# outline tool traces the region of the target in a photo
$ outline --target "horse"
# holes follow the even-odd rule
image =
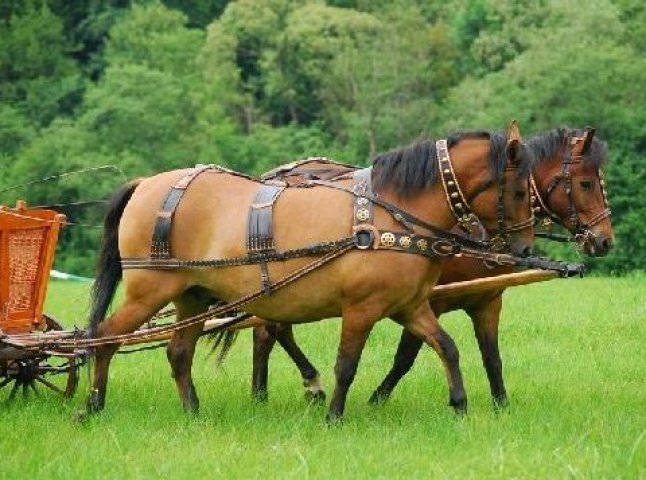
[[[441,328],[426,299],[440,275],[439,257],[459,250],[443,251],[452,237],[445,231],[456,225],[455,200],[443,187],[447,176],[488,231],[501,233],[515,255],[529,255],[533,240],[533,217],[529,204],[528,183],[531,161],[514,122],[505,135],[482,132],[451,135],[446,143],[423,140],[378,156],[363,182],[373,183],[374,195],[355,193],[348,178],[328,183],[310,183],[301,188],[285,188],[273,207],[273,227],[276,248],[286,253],[307,245],[330,245],[352,232],[352,205],[374,203],[374,225],[368,228],[367,245],[356,238],[367,232],[356,232],[352,246],[328,263],[309,267],[323,258],[291,257],[262,263],[263,255],[253,257],[244,249],[249,209],[267,207],[255,197],[263,186],[258,180],[220,168],[202,168],[202,175],[191,169],[168,171],[125,186],[113,196],[106,217],[96,279],[93,288],[89,327],[90,336],[98,340],[134,331],[169,302],[175,305],[178,323],[206,312],[215,301],[231,302],[244,297],[253,286],[266,293],[247,305],[244,310],[277,323],[311,322],[341,316],[342,326],[335,371],[336,385],[326,418],[331,424],[342,419],[347,393],[355,375],[364,345],[375,322],[388,316],[436,350],[446,370],[450,405],[458,412],[466,412],[467,403],[459,363],[459,353],[452,338]],[[198,412],[200,402],[190,373],[196,342],[203,330],[203,321],[174,333],[166,352],[183,407],[188,412]],[[118,344],[97,342],[94,349],[93,385],[87,403],[90,414],[105,408],[109,364]],[[217,259],[218,268],[153,268],[151,258],[173,254],[175,265],[188,265],[187,259]],[[307,268],[312,271],[280,289],[272,290],[269,279],[283,278]],[[120,279],[125,284],[124,300],[111,316],[104,319]],[[167,243],[159,241],[159,231],[170,231]],[[395,232],[403,223],[408,230],[405,234]],[[260,259],[259,265],[246,263],[249,258]],[[410,254],[414,246],[427,254]],[[405,276],[387,274],[406,270]],[[361,208],[355,215],[363,219]]]
[[[596,137],[594,128],[574,129],[562,127],[536,135],[526,143],[534,158],[534,168],[530,179],[532,187],[531,200],[536,217],[563,225],[572,233],[580,248],[590,256],[605,256],[613,246],[614,238],[603,176],[600,169],[607,159],[607,144]],[[494,409],[504,408],[509,404],[502,374],[502,364],[498,344],[498,331],[504,288],[480,293],[441,299],[429,299],[432,310],[437,317],[449,311],[464,310],[471,318],[490,386]],[[291,325],[265,323],[254,328],[253,353],[252,396],[261,401],[267,400],[268,366],[269,357],[276,341],[283,347],[300,371],[308,401],[324,400],[325,395],[317,370],[295,341]],[[370,398],[371,403],[376,404],[388,399],[401,378],[410,370],[421,347],[421,340],[404,330],[395,355],[392,368]],[[513,266],[499,266],[493,268],[480,260],[463,256],[450,258],[445,261],[438,284],[443,284],[505,274],[515,271]],[[278,168],[268,176],[275,177],[330,175],[331,170],[348,168],[324,162],[309,161],[295,168]],[[231,334],[223,343],[222,358],[231,346],[234,338]],[[252,318],[249,323],[257,325],[261,320]]]

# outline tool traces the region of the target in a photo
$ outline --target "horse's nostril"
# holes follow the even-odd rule
[[[521,255],[523,257],[529,257],[532,253],[532,248],[529,246],[527,246],[522,250]]]

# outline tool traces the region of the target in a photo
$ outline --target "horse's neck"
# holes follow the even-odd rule
[[[534,166],[532,172],[538,191],[542,198],[544,198],[548,195],[547,188],[554,175],[561,170],[562,164],[562,153],[557,153],[546,159],[539,159]]]
[[[381,198],[396,205],[407,212],[428,223],[442,229],[449,230],[453,228],[456,224],[456,220],[452,213],[448,204],[441,184],[439,182],[427,188],[421,193],[408,197],[402,197],[389,190],[380,194]]]

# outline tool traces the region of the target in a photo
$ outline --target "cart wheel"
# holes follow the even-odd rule
[[[68,357],[48,356],[41,355],[34,357],[21,358],[3,362],[0,366],[0,389],[11,388],[7,399],[12,400],[21,389],[25,397],[31,391],[38,396],[38,385],[44,386],[60,394],[66,398],[71,398],[75,393],[78,382],[78,370],[81,363],[78,358],[72,356]]]
[[[80,367],[84,362],[82,357],[71,354],[47,353],[32,355],[23,355],[24,352],[18,352],[14,358],[0,360],[0,390],[9,389],[8,400],[12,400],[21,389],[25,397],[31,391],[38,396],[38,385],[44,386],[60,394],[66,398],[70,398],[74,396],[78,383]],[[62,326],[53,318],[45,315],[47,330],[63,330]]]

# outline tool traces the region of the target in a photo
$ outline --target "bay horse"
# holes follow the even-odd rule
[[[304,257],[268,263],[259,270],[257,265],[224,266],[220,268],[125,269],[126,259],[149,259],[158,219],[171,216],[158,211],[157,204],[163,207],[181,187],[184,197],[174,213],[169,239],[175,259],[245,258],[247,215],[261,184],[258,180],[215,167],[194,178],[189,187],[185,180],[194,170],[171,170],[123,187],[113,198],[107,213],[98,270],[93,290],[89,332],[97,339],[134,331],[170,301],[176,306],[178,321],[203,313],[216,301],[230,302],[265,284],[266,278],[282,278],[312,262]],[[342,419],[348,389],[353,381],[364,344],[375,322],[388,316],[435,349],[444,365],[448,381],[450,404],[460,413],[468,406],[460,369],[458,351],[452,338],[440,327],[426,300],[440,273],[439,259],[380,248],[353,249],[291,284],[247,305],[244,310],[277,323],[308,322],[342,316],[341,334],[335,371],[336,385],[326,418],[331,422]],[[528,180],[531,163],[514,122],[506,134],[474,133],[448,137],[451,169],[464,196],[469,199],[472,211],[491,232],[507,226],[512,253],[528,255],[533,241],[533,219],[529,205]],[[370,174],[375,191],[374,226],[378,231],[401,228],[402,220],[417,219],[412,230],[449,229],[457,223],[440,180],[445,172],[435,160],[450,162],[448,153],[444,159],[433,142],[424,140],[376,157]],[[348,193],[350,180],[341,180],[331,185],[312,184],[305,188],[285,188],[275,205],[273,220],[276,247],[285,251],[324,241],[335,241],[352,233],[352,206],[356,196]],[[166,352],[184,409],[196,413],[199,403],[191,374],[195,345],[203,329],[203,322],[175,332]],[[93,388],[87,401],[90,413],[104,409],[109,366],[117,345],[107,344],[95,347]],[[104,319],[121,277],[126,288],[123,302],[109,318]],[[406,275],[393,275],[404,270]]]
[[[614,239],[603,176],[600,169],[607,159],[607,144],[595,137],[595,130],[590,128],[582,129],[558,128],[534,136],[526,143],[534,159],[534,166],[531,178],[533,207],[536,215],[564,226],[573,234],[581,249],[591,256],[605,256],[612,247]],[[502,371],[502,364],[498,344],[498,331],[504,288],[481,293],[434,300],[429,299],[432,310],[437,317],[449,311],[464,310],[471,318],[487,375],[495,408],[505,407],[508,402]],[[269,355],[277,341],[297,365],[302,377],[306,396],[309,400],[321,400],[326,397],[319,378],[319,373],[295,341],[291,325],[268,323],[254,328],[252,388],[252,395],[259,400],[266,400],[267,392]],[[370,398],[370,403],[378,403],[388,398],[401,378],[411,369],[422,344],[418,338],[404,330],[390,371]],[[498,266],[494,268],[477,259],[462,256],[447,259],[443,265],[438,285],[514,272],[513,266]],[[312,162],[295,169],[275,169],[278,175],[316,175],[348,167]],[[223,340],[222,358],[231,346],[234,337],[230,335]],[[249,323],[256,324],[262,320],[252,319]]]

